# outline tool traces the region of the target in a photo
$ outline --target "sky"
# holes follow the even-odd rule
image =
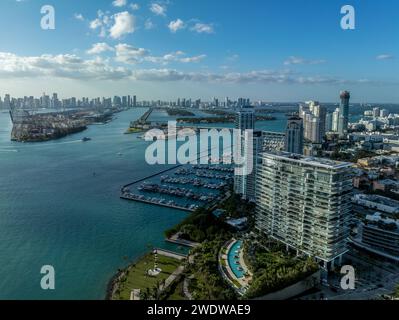
[[[56,91],[60,97],[90,97],[135,94],[139,100],[188,98],[210,100],[214,97],[235,99],[241,97],[267,101],[298,101],[315,100],[327,102],[337,102],[340,90],[350,90],[353,102],[386,103],[399,103],[399,18],[399,0],[198,0],[84,0],[0,0],[0,97],[9,92],[12,96],[39,96],[44,92],[51,94]],[[41,8],[50,4],[55,10],[55,30],[44,30],[41,25],[42,15]],[[343,5],[351,5],[355,10],[355,30],[344,30],[341,26]]]

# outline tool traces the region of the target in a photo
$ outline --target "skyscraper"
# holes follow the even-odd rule
[[[257,169],[256,190],[256,227],[258,231],[273,239],[283,243],[289,248],[297,252],[314,257],[324,264],[325,269],[331,269],[337,264],[341,264],[341,258],[347,251],[347,242],[349,234],[349,225],[351,218],[351,197],[352,189],[351,164],[317,158],[294,155],[287,153],[261,153]]]
[[[348,130],[349,116],[349,110],[350,92],[346,91],[342,91],[340,95],[340,97],[341,101],[339,110],[340,112],[339,116],[338,131],[340,137],[345,137],[346,134]]]
[[[339,123],[339,119],[340,111],[338,107],[333,113],[332,118],[332,131],[334,132],[338,132]]]
[[[303,120],[304,134],[304,138],[310,142],[319,144],[322,143],[326,132],[326,115],[327,111],[325,107],[314,101],[310,101],[305,105],[301,105],[299,115]]]
[[[243,107],[238,111],[236,115],[235,128],[241,130],[242,132],[246,130],[254,130],[255,128],[255,112],[253,108],[251,107]]]
[[[303,154],[303,145],[304,135],[303,120],[298,117],[292,117],[288,119],[285,137],[285,150],[290,153],[295,154]]]
[[[257,167],[258,155],[263,149],[263,143],[264,139],[262,131],[253,131],[253,141],[252,154],[251,158],[247,153],[244,138],[242,138],[242,154],[245,159],[245,163],[242,167],[245,175],[240,176],[236,176],[234,181],[235,185],[235,193],[241,195],[243,199],[255,202],[256,186],[256,173]],[[251,163],[246,162],[251,160]]]
[[[10,94],[6,94],[4,99],[4,103],[3,105],[6,110],[9,110],[11,106],[11,101]]]
[[[248,154],[245,138],[245,130],[254,130],[255,126],[255,110],[251,107],[243,107],[236,114],[235,128],[241,131],[239,131],[240,136],[238,137],[241,141],[241,155],[245,160],[244,164],[240,166],[245,175],[235,175],[234,182],[234,187],[235,193],[241,195],[245,199],[254,200],[255,196],[255,177],[254,173],[257,159],[257,154],[261,145],[261,134],[253,134],[253,147],[252,154]],[[249,173],[249,166],[251,166],[252,171]]]
[[[330,132],[332,131],[333,123],[333,113],[329,112],[326,115],[326,124],[325,128],[326,132]]]

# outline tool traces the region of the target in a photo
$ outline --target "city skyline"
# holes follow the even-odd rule
[[[81,4],[78,8],[69,2],[55,0],[50,3],[55,8],[55,30],[42,30],[40,26],[42,4],[29,0],[22,1],[11,0],[0,3],[0,10],[7,13],[0,23],[0,35],[7,40],[0,44],[0,81],[3,95],[9,92],[12,96],[37,95],[42,92],[58,92],[60,96],[112,96],[132,92],[146,100],[168,99],[173,100],[180,96],[190,96],[208,101],[213,97],[247,97],[251,99],[277,102],[317,100],[337,102],[336,92],[348,90],[354,93],[351,101],[355,103],[395,103],[399,98],[395,87],[399,82],[396,74],[398,45],[392,40],[397,36],[394,13],[399,5],[395,2],[363,4],[360,0],[351,2],[356,11],[356,30],[343,30],[340,25],[342,1],[308,1],[305,5],[296,1],[251,3],[219,1],[203,1],[188,5],[180,1],[119,1],[105,0]]]

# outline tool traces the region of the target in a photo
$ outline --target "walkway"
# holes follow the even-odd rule
[[[179,266],[173,273],[173,274],[168,277],[165,281],[165,284],[160,286],[159,289],[160,291],[164,291],[165,290],[181,275],[184,271],[184,266]]]
[[[190,276],[188,279],[187,276],[184,280],[183,286],[183,290],[184,294],[188,300],[194,300],[193,296],[192,295],[189,290],[189,281],[194,278],[194,276]]]
[[[157,254],[168,257],[176,259],[181,261],[186,259],[187,257],[187,255],[181,254],[166,250],[162,249],[160,249],[156,248]]]
[[[179,238],[179,233],[176,234],[172,235],[171,237],[166,239],[166,241],[172,243],[176,244],[193,248],[197,247],[201,244],[199,243],[182,239]]]

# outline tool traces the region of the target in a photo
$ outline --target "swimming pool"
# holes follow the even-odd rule
[[[239,279],[243,278],[245,274],[241,265],[239,261],[239,256],[242,249],[242,241],[236,241],[230,249],[228,253],[228,262],[231,269],[235,276]]]

